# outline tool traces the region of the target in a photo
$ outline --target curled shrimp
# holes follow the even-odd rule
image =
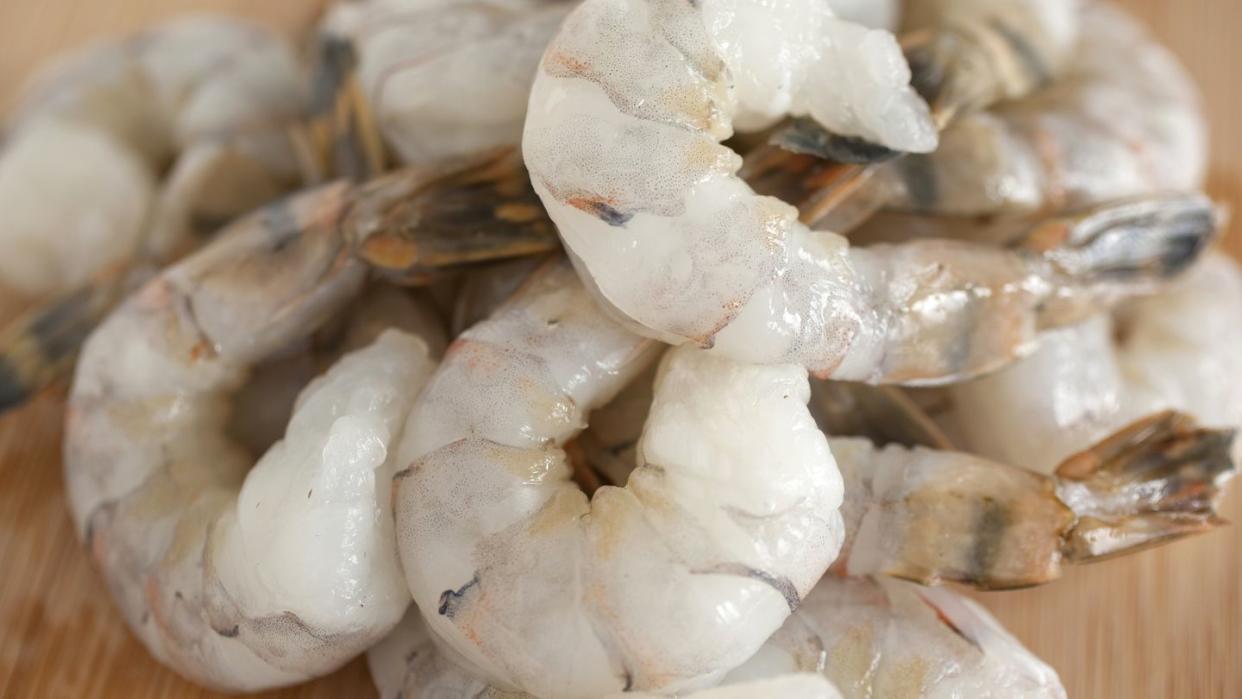
[[[1067,455],[1141,413],[1170,408],[1192,413],[1205,424],[1236,429],[1242,426],[1242,414],[1236,391],[1236,380],[1242,372],[1234,341],[1242,322],[1242,270],[1222,253],[1212,253],[1165,292],[1125,304],[1112,320],[1104,316],[1048,335],[1033,355],[991,376],[946,389],[948,401],[938,417],[970,450],[1004,461],[1019,455],[1033,468],[1047,472]]]
[[[895,580],[827,577],[822,579],[800,607],[751,659],[727,675],[726,683],[803,672],[820,672],[834,683],[845,699],[905,696],[935,698],[963,697],[992,698],[1065,698],[1065,691],[1055,671],[1028,651],[977,603],[945,589],[927,588]]]
[[[428,631],[416,607],[412,607],[404,619],[384,640],[367,652],[367,665],[381,699],[398,699],[402,697],[472,697],[476,699],[531,699],[531,695],[501,690],[470,674],[452,659],[451,652],[436,643]],[[758,696],[780,697],[784,699],[840,699],[840,694],[824,676],[810,672],[795,672],[774,677],[742,682],[677,695],[697,699],[745,699]],[[606,695],[614,699],[662,696],[657,694],[638,691]]]
[[[122,41],[98,46],[70,57],[46,71],[28,88],[10,125],[11,139],[0,158],[0,204],[8,213],[0,235],[9,253],[0,262],[4,282],[30,294],[63,291],[83,284],[99,269],[123,260],[143,245],[174,246],[192,231],[216,225],[222,215],[234,215],[269,192],[279,193],[296,179],[296,162],[278,126],[300,114],[303,98],[293,51],[276,37],[255,26],[227,19],[196,18],[173,22]],[[156,179],[176,159],[167,185],[161,190]]]
[[[386,334],[374,345],[346,358],[301,396],[285,436],[248,474],[249,456],[228,436],[229,400],[254,365],[311,333],[357,294],[369,267],[380,267],[390,277],[419,279],[433,266],[469,262],[507,253],[494,228],[474,237],[437,239],[435,209],[418,206],[418,194],[438,180],[428,172],[403,171],[363,185],[334,184],[307,191],[241,219],[205,248],[156,276],[106,320],[86,343],[71,392],[65,440],[66,480],[74,518],[129,625],[157,658],[199,683],[239,691],[290,683],[332,670],[376,641],[398,620],[409,598],[398,571],[388,508],[389,456],[411,400],[432,366],[425,343],[402,334]],[[402,224],[411,219],[428,225],[415,232]]]
[[[736,175],[737,157],[716,141],[730,132],[733,115],[772,106],[747,89],[761,67],[719,52],[703,17],[738,17],[726,5],[683,9],[590,0],[573,12],[546,53],[533,88],[523,148],[532,181],[579,271],[601,302],[643,334],[676,344],[691,342],[740,361],[802,363],[818,376],[874,382],[937,383],[985,372],[1029,351],[1039,330],[1081,320],[1082,315],[1061,310],[1109,305],[1121,266],[1066,268],[1039,255],[949,241],[915,241],[901,245],[851,249],[842,237],[802,226],[791,206],[753,193]],[[906,72],[894,43],[890,56],[892,84],[869,86],[903,117],[876,118],[879,128],[921,134],[927,111],[903,100]],[[829,23],[851,37],[832,55],[845,62],[877,57],[859,47],[889,46],[890,37]],[[722,33],[731,25],[722,19],[707,24]],[[668,85],[640,79],[657,72]],[[860,95],[832,95],[845,105]],[[656,69],[657,60],[681,68]]]
[[[890,205],[899,209],[957,215],[1005,214],[1073,208],[1108,200],[1155,192],[1192,190],[1201,186],[1207,159],[1206,128],[1199,97],[1189,76],[1171,53],[1155,41],[1135,19],[1108,3],[1088,3],[1081,11],[1081,37],[1065,74],[1052,86],[1024,100],[964,116],[944,132],[937,152],[913,156],[891,164],[896,183]]]
[[[655,359],[659,346],[618,326],[599,311],[566,263],[538,274],[500,311],[456,340],[409,417],[397,459],[411,466],[397,475],[394,488],[398,548],[411,591],[430,628],[472,671],[499,688],[547,696],[587,696],[628,689],[679,691],[710,683],[751,654],[794,608],[835,556],[839,543],[840,484],[824,439],[806,409],[806,372],[799,367],[741,365],[688,348],[673,350],[662,363],[636,469],[625,488],[601,487],[588,499],[571,480],[563,443],[582,429],[586,412],[605,402]],[[565,662],[564,649],[573,648],[573,662]]]

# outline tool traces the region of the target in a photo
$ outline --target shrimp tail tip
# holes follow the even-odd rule
[[[811,119],[799,118],[779,130],[771,136],[769,143],[789,152],[814,156],[820,159],[849,164],[865,164],[883,162],[899,156],[900,152],[859,137],[839,135],[829,131]]]
[[[1079,517],[1066,539],[1065,556],[1075,562],[1097,560],[1216,528],[1223,522],[1215,511],[1221,489],[1237,471],[1231,455],[1235,431],[1200,428],[1189,416],[1171,410],[1140,419],[1089,449],[1066,460],[1057,471],[1057,494]]]
[[[1047,251],[1050,257],[1076,277],[1114,282],[1157,281],[1176,276],[1194,263],[1220,230],[1217,209],[1211,200],[1199,193],[1169,195],[1111,203],[1061,221],[1050,222],[1039,227],[1028,238],[1029,242],[1045,239],[1036,246],[1049,244],[1048,233],[1054,227],[1061,233],[1051,237],[1060,239],[1064,247]]]

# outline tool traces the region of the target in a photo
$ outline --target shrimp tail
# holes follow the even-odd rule
[[[348,38],[324,31],[316,39],[313,52],[310,84],[311,90],[305,121],[292,129],[290,136],[295,145],[305,181],[309,184],[321,183],[337,177],[355,181],[365,181],[385,170],[385,151],[374,116],[356,74],[358,58],[352,42]]]
[[[1208,197],[1198,192],[1158,195],[1106,204],[1069,216],[1050,219],[1030,229],[1018,242],[1018,246],[1044,253],[1057,264],[1076,278],[1092,282],[1114,282],[1130,285],[1147,281],[1157,282],[1177,275],[1189,267],[1216,236],[1220,220],[1215,205]]]
[[[540,201],[516,152],[506,149],[474,157],[454,160],[431,168],[409,168],[386,175],[358,188],[354,204],[343,224],[347,238],[353,241],[358,255],[386,277],[403,284],[422,284],[442,271],[468,265],[559,250],[558,236]]]
[[[43,389],[70,372],[74,365],[83,342],[123,295],[134,288],[149,275],[119,267],[101,273],[92,284],[59,295],[27,311],[11,322],[0,333],[0,413],[16,408]]]
[[[1073,562],[1088,562],[1138,550],[1211,529],[1224,522],[1217,516],[1216,505],[1222,486],[1237,472],[1231,454],[1235,431],[1201,428],[1186,414],[1168,411],[1139,420],[1085,451],[1068,458],[1056,471],[1058,497],[1074,511],[1078,521],[1066,537],[1064,556]]]

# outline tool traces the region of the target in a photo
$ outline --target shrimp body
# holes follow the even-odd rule
[[[474,673],[498,688],[544,696],[595,696],[628,688],[679,691],[711,683],[755,651],[818,579],[839,548],[841,484],[826,443],[805,407],[810,391],[803,368],[742,365],[690,348],[673,349],[661,366],[636,468],[625,488],[601,487],[588,499],[570,479],[567,459],[560,446],[583,429],[587,411],[604,403],[654,359],[656,345],[619,327],[599,311],[566,264],[537,275],[508,305],[458,338],[412,412],[397,458],[411,467],[397,476],[394,494],[398,546],[411,591],[432,632]]]
[[[1172,407],[1195,415],[1203,424],[1232,428],[1242,427],[1242,409],[1236,395],[1237,377],[1242,376],[1242,361],[1233,349],[1242,323],[1242,269],[1221,253],[1212,253],[1165,292],[1126,304],[1112,322],[1105,316],[1048,335],[1030,357],[994,375],[948,388],[954,406],[944,419],[970,450],[999,460],[1025,464],[1044,472],[1052,469],[1071,452],[1141,414]]]
[[[783,114],[805,112],[837,131],[898,148],[927,150],[936,140],[925,106],[908,88],[909,72],[891,35],[847,25],[799,2],[761,11],[744,4],[706,2],[701,7],[590,0],[572,13],[548,48],[533,87],[523,146],[531,178],[579,271],[600,302],[640,333],[675,344],[690,342],[743,362],[803,364],[818,376],[875,382],[936,383],[985,372],[1031,350],[1037,331],[1083,317],[1052,318],[1051,307],[1102,304],[1100,277],[1087,269],[1069,270],[1041,256],[941,240],[852,250],[842,237],[802,226],[793,208],[774,198],[757,196],[736,175],[740,158],[719,143],[738,122],[758,127]],[[875,80],[828,80],[836,71],[852,71]],[[775,53],[803,57],[789,62],[759,60]],[[832,51],[809,50],[827,37],[832,37]],[[850,112],[845,120],[833,108]]]
[[[726,683],[798,672],[821,672],[834,683],[846,699],[907,696],[934,699],[960,697],[997,698],[1065,698],[1065,691],[1055,671],[1029,652],[977,603],[946,589],[928,588],[893,580],[825,576],[800,607],[752,658],[726,676]]]
[[[337,4],[324,23],[326,33],[347,38],[356,54],[358,76],[367,101],[382,135],[403,164],[420,164],[519,143],[529,90],[541,53],[573,3],[562,0],[489,0],[481,3],[462,0],[369,0]]]
[[[219,176],[222,165],[208,169],[202,160],[174,169],[173,180],[182,182],[167,197],[157,190],[156,177],[179,153],[198,144],[227,143],[228,156],[258,161],[268,181],[290,179],[295,163],[273,126],[300,113],[302,102],[297,65],[289,46],[259,28],[232,20],[198,18],[174,22],[125,40],[89,49],[49,68],[26,92],[10,127],[12,136],[0,160],[0,204],[8,213],[0,237],[9,252],[0,263],[0,275],[10,284],[27,293],[54,292],[82,284],[99,268],[130,256],[149,225],[183,228],[193,222],[191,213],[157,209],[189,208],[175,197],[190,197],[187,180],[201,188],[204,168]],[[212,196],[222,197],[220,186],[213,183]]]
[[[219,689],[246,691],[296,682],[330,671],[378,640],[398,621],[409,599],[398,568],[389,512],[390,456],[414,395],[434,367],[426,342],[395,331],[345,358],[301,393],[284,436],[255,465],[228,433],[229,401],[256,363],[306,336],[355,297],[364,277],[364,266],[350,255],[339,229],[347,188],[339,185],[313,190],[242,220],[208,247],[161,273],[108,317],[85,345],[71,392],[65,440],[66,483],[73,517],[128,624],[156,657],[190,679]]]
[[[1156,42],[1138,21],[1109,3],[1088,3],[1079,12],[1081,35],[1065,72],[1051,87],[1023,100],[963,116],[943,133],[937,152],[914,156],[891,165],[901,183],[891,205],[904,210],[957,215],[1008,214],[1079,207],[1103,201],[1157,192],[1191,190],[1201,187],[1207,161],[1207,137],[1200,97],[1185,70],[1168,50]]]

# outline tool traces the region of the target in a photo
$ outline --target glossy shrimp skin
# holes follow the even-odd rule
[[[58,291],[80,285],[103,266],[129,258],[138,246],[174,247],[193,231],[216,227],[222,220],[260,202],[255,197],[280,193],[296,179],[296,163],[279,127],[300,114],[304,97],[293,52],[282,40],[255,26],[233,20],[199,17],[172,22],[118,42],[100,45],[67,58],[45,71],[28,87],[10,124],[11,138],[0,158],[0,202],[10,214],[0,232],[12,250],[0,268],[6,282],[29,294]],[[166,185],[156,180],[172,164]],[[237,180],[220,182],[226,172]]]
[[[806,411],[806,373],[799,368],[737,365],[687,347],[672,351],[663,362],[636,469],[625,488],[601,487],[589,499],[573,484],[561,445],[583,428],[586,411],[605,402],[655,357],[656,343],[625,331],[598,310],[566,264],[539,275],[495,315],[458,338],[413,411],[397,458],[410,467],[398,475],[394,492],[399,550],[411,590],[433,634],[489,684],[542,696],[594,696],[626,688],[677,691],[711,683],[754,651],[819,577],[837,551],[840,485],[825,441]]]
[[[914,241],[904,245],[852,248],[840,236],[803,227],[792,208],[773,198],[756,196],[735,175],[739,159],[716,141],[730,132],[735,116],[767,106],[743,86],[755,76],[741,58],[717,55],[698,14],[742,17],[710,3],[697,10],[601,0],[586,3],[573,12],[546,53],[534,86],[523,146],[531,178],[582,277],[603,304],[641,333],[675,344],[694,343],[734,359],[764,363],[800,363],[818,376],[874,382],[937,383],[986,372],[1030,350],[1040,329],[1078,320],[1082,316],[1054,317],[1064,305],[1106,305],[1098,276],[1086,269],[1068,270],[1040,255],[946,241]],[[678,67],[660,72],[671,84],[659,89],[632,79],[640,64],[661,55]],[[886,40],[865,32],[849,50],[874,58],[859,45]]]
[[[198,683],[233,691],[248,691],[300,681],[333,670],[380,638],[399,619],[409,599],[398,568],[389,512],[390,458],[413,398],[434,365],[427,342],[396,331],[343,360],[301,394],[284,437],[256,463],[228,434],[229,400],[260,361],[305,337],[352,301],[367,274],[344,233],[354,189],[334,184],[285,200],[238,222],[211,245],[155,277],[109,317],[87,342],[71,390],[65,441],[66,483],[76,524],[129,626],[157,658]]]
[[[726,683],[798,672],[820,672],[832,681],[845,699],[876,697],[925,697],[929,699],[955,697],[1053,699],[1067,696],[1055,671],[1030,653],[978,604],[946,589],[926,588],[900,581],[862,578],[840,578],[829,575],[822,579],[803,604],[751,659],[728,675]]]
[[[963,117],[943,133],[937,152],[913,156],[892,165],[900,183],[891,206],[917,212],[975,216],[1073,208],[1108,200],[1159,192],[1192,190],[1201,187],[1207,160],[1207,134],[1199,95],[1182,65],[1133,18],[1108,2],[1086,3],[1079,13],[1080,37],[1066,71],[1051,87],[1025,99]]]

